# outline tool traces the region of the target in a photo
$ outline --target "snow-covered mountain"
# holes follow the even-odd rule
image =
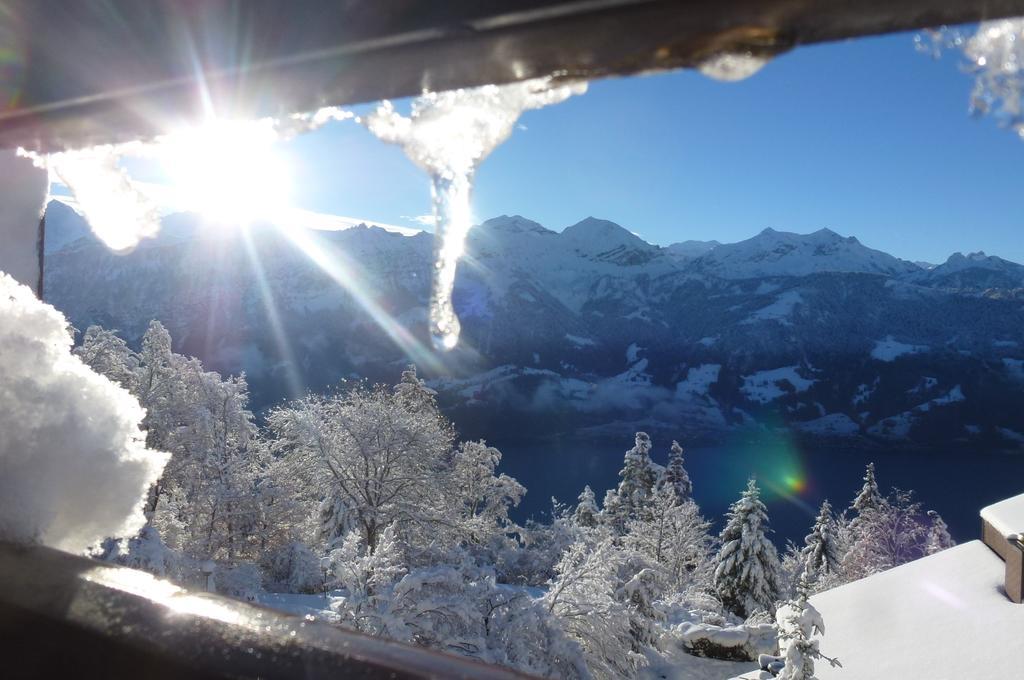
[[[766,228],[758,235],[738,243],[717,246],[694,262],[693,267],[697,270],[730,279],[779,276],[802,276],[819,272],[849,272],[882,274],[897,276],[915,272],[920,269],[917,265],[894,257],[883,252],[865,247],[854,237],[844,237],[826,228],[810,234],[803,235]]]
[[[685,263],[703,255],[722,244],[715,240],[708,241],[690,240],[685,241],[671,244],[665,247],[665,253],[671,258],[681,263]]]
[[[989,256],[980,251],[966,255],[958,252],[950,256],[947,261],[915,276],[914,280],[936,287],[967,290],[1010,289],[1024,288],[1024,266],[995,256]]]
[[[365,225],[342,231],[289,233],[267,227],[239,231],[210,229],[193,215],[168,216],[164,234],[128,255],[113,255],[94,239],[75,212],[55,202],[47,211],[46,296],[81,329],[98,322],[137,343],[150,319],[161,319],[171,331],[179,351],[196,355],[221,372],[247,371],[258,408],[305,389],[322,389],[353,375],[392,381],[407,361],[418,362],[462,427],[537,432],[645,428],[689,436],[718,436],[741,427],[781,427],[815,437],[854,437],[901,442],[969,441],[1018,447],[1024,439],[1024,308],[1019,265],[987,256],[955,256],[929,271],[826,230],[804,235],[767,230],[743,243],[690,246],[693,257],[679,256],[685,248],[654,246],[617,224],[591,217],[558,233],[517,215],[494,218],[472,230],[453,297],[465,331],[459,349],[445,356],[431,352],[425,324],[433,243],[430,234],[408,236]]]

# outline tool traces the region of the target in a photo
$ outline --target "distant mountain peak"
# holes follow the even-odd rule
[[[559,237],[580,255],[592,260],[608,262],[620,265],[637,265],[645,263],[660,255],[660,248],[648,243],[634,233],[614,222],[593,217],[589,217],[564,229]]]
[[[528,232],[545,233],[554,233],[541,225],[534,221],[519,215],[502,215],[487,220],[480,225],[482,227],[505,232],[518,233]]]
[[[718,246],[695,260],[694,265],[697,269],[725,278],[751,278],[763,276],[801,276],[821,272],[875,273],[889,275],[903,275],[918,270],[917,266],[883,252],[866,247],[853,237],[845,237],[825,227],[807,235],[767,228],[754,237],[737,243]]]

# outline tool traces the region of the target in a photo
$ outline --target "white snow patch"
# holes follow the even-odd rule
[[[625,355],[627,363],[631,364],[637,362],[639,357],[639,352],[645,348],[640,347],[634,342],[627,347]]]
[[[816,381],[812,379],[803,378],[797,372],[798,366],[794,365],[756,372],[749,376],[743,376],[743,383],[741,390],[748,399],[764,404],[784,396],[786,392],[779,385],[780,381],[786,380],[794,387],[796,392],[803,392],[810,388]]]
[[[721,364],[703,364],[688,369],[686,379],[677,383],[676,388],[676,398],[686,400],[706,396],[711,385],[718,381]]]
[[[130,537],[145,524],[142,507],[148,488],[159,476],[168,459],[167,454],[147,449],[140,425],[145,412],[127,391],[95,373],[71,353],[72,341],[67,320],[58,311],[36,299],[31,290],[0,273],[0,538],[21,542],[38,542],[72,552],[81,552],[106,537]]]
[[[741,322],[747,324],[754,323],[758,321],[771,320],[776,321],[784,325],[791,325],[789,318],[793,313],[796,306],[804,302],[799,292],[791,290],[779,295],[773,303],[756,311],[750,316]]]
[[[904,438],[908,436],[917,414],[929,412],[933,406],[942,406],[964,401],[965,397],[960,385],[956,385],[946,394],[918,405],[911,409],[883,419],[870,428],[869,432],[875,435],[892,438]]]
[[[1024,380],[1024,360],[1011,358],[1003,358],[1002,362],[1010,376],[1019,380]]]
[[[852,398],[852,402],[855,406],[863,404],[871,397],[878,385],[880,379],[876,378],[872,385],[862,384],[858,386],[857,391]]]
[[[891,362],[900,356],[927,351],[929,349],[927,346],[906,344],[896,341],[891,335],[881,340],[877,340],[870,354],[872,358],[886,362]]]
[[[578,347],[593,346],[597,345],[596,341],[590,338],[578,336],[571,334],[565,334],[565,339]]]

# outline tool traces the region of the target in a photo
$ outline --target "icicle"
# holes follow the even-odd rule
[[[139,191],[118,163],[123,147],[101,146],[83,150],[58,153],[44,156],[18,150],[21,155],[31,158],[38,167],[50,169],[69,188],[94,232],[111,249],[120,252],[130,251],[144,238],[152,238],[158,233],[160,226],[159,214],[155,205]]]
[[[698,70],[704,75],[715,80],[731,82],[743,80],[753,75],[763,68],[770,58],[757,56],[749,52],[723,52],[715,55],[704,61],[698,66]]]
[[[414,101],[410,118],[400,115],[389,102],[385,102],[363,121],[371,132],[383,141],[399,145],[413,162],[431,177],[435,223],[435,259],[430,311],[430,328],[435,347],[441,350],[452,350],[458,343],[461,328],[451,300],[457,265],[472,223],[470,197],[474,172],[480,162],[509,136],[522,112],[561,102],[573,95],[585,93],[586,83],[556,85],[549,77],[500,86],[491,85],[477,88],[425,94]]]

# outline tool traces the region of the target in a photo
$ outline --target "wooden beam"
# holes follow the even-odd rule
[[[252,117],[312,110],[318,107],[411,96],[424,91],[509,82],[546,75],[595,78],[693,66],[717,52],[736,51],[770,57],[803,44],[1024,14],[1024,0],[449,0],[75,0],[9,0],[0,14],[0,39],[8,50],[3,65],[6,108],[0,110],[0,147],[24,146],[41,152],[148,137],[215,111],[218,115]]]

